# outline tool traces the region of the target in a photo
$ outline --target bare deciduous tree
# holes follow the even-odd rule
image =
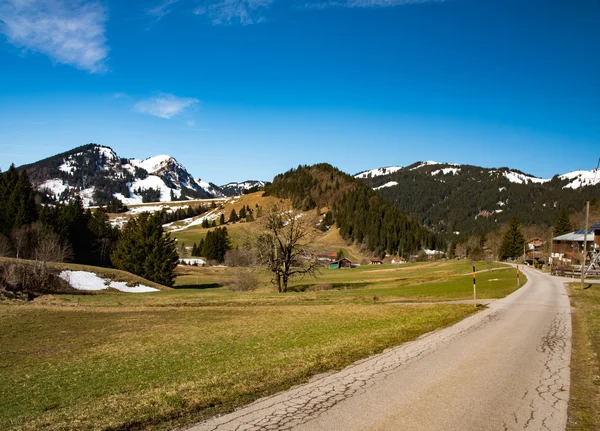
[[[37,243],[33,254],[35,259],[42,262],[64,262],[72,257],[72,252],[70,248],[62,243],[59,236],[55,233],[46,229],[42,229],[38,234]]]
[[[269,269],[272,274],[272,281],[277,287],[279,292],[287,292],[289,279],[296,276],[304,277],[308,275],[315,276],[319,266],[317,260],[313,258],[310,252],[309,244],[314,228],[315,220],[308,214],[304,214],[293,209],[290,205],[280,202],[265,209],[262,221],[263,232],[257,239],[256,250],[258,262]]]

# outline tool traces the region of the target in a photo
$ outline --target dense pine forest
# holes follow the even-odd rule
[[[427,166],[415,164],[390,174],[360,180],[371,187],[380,187],[377,192],[397,208],[412,216],[422,224],[439,233],[445,234],[447,238],[457,238],[456,231],[461,238],[476,234],[480,235],[495,231],[510,221],[515,215],[524,226],[552,227],[562,208],[569,213],[581,211],[586,200],[594,201],[600,199],[600,185],[581,187],[577,189],[565,187],[568,182],[556,176],[548,182],[541,183],[532,181],[512,182],[503,175],[510,172],[525,175],[521,172],[506,168],[490,169],[465,165],[456,166],[444,164]],[[398,185],[381,187],[392,181]]]
[[[387,253],[408,256],[424,249],[446,249],[446,242],[442,237],[419,225],[419,223],[400,211],[366,185],[328,164],[319,164],[310,166],[301,166],[275,177],[272,183],[265,186],[265,194],[290,199],[295,208],[306,211],[311,209],[328,207],[330,214],[325,216],[340,228],[340,232],[344,238],[362,244],[375,254],[381,256]]]

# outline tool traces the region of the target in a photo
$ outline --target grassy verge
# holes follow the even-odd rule
[[[589,430],[597,430],[600,423],[600,363],[599,359],[600,349],[600,285],[595,285],[588,289],[583,290],[577,285],[571,284],[569,288],[572,310],[572,320],[573,333],[572,340],[571,375],[570,394],[567,429],[572,431]]]

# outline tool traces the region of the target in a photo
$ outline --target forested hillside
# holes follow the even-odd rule
[[[378,255],[388,254],[399,254],[407,256],[423,249],[446,250],[446,243],[440,236],[421,226],[416,221],[397,209],[366,185],[328,164],[318,164],[311,166],[301,166],[275,177],[272,184],[265,186],[265,193],[282,198],[289,198],[295,207],[305,211],[310,209],[328,207],[331,213],[325,218],[337,224],[343,237],[364,245],[372,252]]]
[[[448,237],[462,237],[494,231],[516,215],[522,225],[553,226],[561,208],[565,208],[569,213],[581,210],[586,200],[600,199],[600,185],[589,185],[582,178],[587,171],[582,171],[579,177],[572,175],[555,176],[547,180],[536,178],[508,168],[490,169],[467,165],[456,165],[426,162],[398,169],[393,172],[374,176],[360,174],[360,179],[399,209],[414,217],[425,226]]]

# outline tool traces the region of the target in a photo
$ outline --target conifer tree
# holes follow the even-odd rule
[[[225,218],[223,213],[221,213],[219,219],[219,225],[224,225],[225,223]]]
[[[238,216],[235,210],[236,209],[232,209],[230,214],[229,217],[229,222],[232,223],[237,222],[238,220]]]
[[[511,221],[508,229],[504,236],[500,251],[500,257],[503,259],[516,258],[522,255],[525,242],[525,238],[521,232],[519,222],[517,217],[513,217]]]
[[[176,250],[175,241],[171,238],[169,232],[164,234],[159,214],[143,213],[137,217],[130,220],[123,228],[120,239],[115,250],[111,256],[113,264],[118,268],[131,272],[145,278],[171,287],[174,282],[174,271],[178,263],[179,258]]]
[[[554,228],[554,236],[559,236],[573,231],[566,209],[562,208],[559,215]]]
[[[220,263],[224,262],[225,253],[231,248],[226,227],[222,227],[208,232],[204,241],[202,251],[202,256],[210,260],[214,260]]]

